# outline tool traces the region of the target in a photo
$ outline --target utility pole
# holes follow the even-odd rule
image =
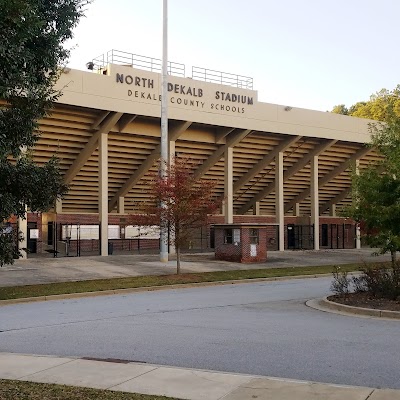
[[[168,140],[168,71],[168,54],[167,50],[168,20],[167,0],[163,0],[163,45],[162,70],[161,117],[161,149],[160,172],[160,177],[165,178],[166,174],[166,169],[169,163]],[[168,262],[168,226],[165,220],[161,217],[160,224],[160,261],[166,263]],[[166,203],[162,202],[161,207],[166,207]]]

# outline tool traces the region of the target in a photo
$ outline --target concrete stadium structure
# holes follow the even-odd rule
[[[192,67],[192,77],[186,77],[185,67],[181,64],[169,63],[169,150],[172,155],[187,156],[195,161],[194,176],[218,180],[217,194],[225,198],[224,209],[219,216],[210,217],[210,223],[255,222],[276,225],[276,249],[290,248],[289,226],[313,226],[311,248],[342,247],[333,245],[333,236],[338,235],[338,226],[343,224],[343,247],[346,224],[352,232],[346,241],[351,248],[360,245],[352,223],[336,216],[336,209],[350,201],[350,166],[362,168],[378,157],[373,150],[365,146],[369,139],[368,120],[293,107],[259,102],[251,78]],[[57,86],[63,93],[50,115],[40,121],[41,135],[33,152],[34,159],[40,164],[54,155],[59,156],[65,182],[71,186],[68,195],[48,213],[27,216],[30,228],[21,220],[22,230],[36,229],[33,236],[44,245],[34,251],[44,251],[47,244],[53,245],[48,228],[50,222],[69,224],[96,224],[100,225],[99,244],[94,250],[105,256],[109,250],[109,225],[126,225],[140,203],[147,198],[148,172],[155,169],[160,155],[160,134],[161,78],[160,61],[113,51],[87,64],[92,71],[64,69]],[[331,238],[329,245],[323,236]]]

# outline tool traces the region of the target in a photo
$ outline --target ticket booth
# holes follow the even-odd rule
[[[267,258],[267,224],[251,224],[242,223],[238,224],[214,224],[215,258],[218,260],[232,261],[242,263],[261,262],[265,262]]]

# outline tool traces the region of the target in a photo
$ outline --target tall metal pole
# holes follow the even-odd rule
[[[160,171],[160,175],[163,179],[166,175],[166,169],[169,161],[168,143],[168,92],[167,88],[168,80],[168,72],[167,68],[168,64],[167,40],[168,28],[168,19],[167,0],[163,0],[163,45],[162,68],[161,119],[161,152]],[[168,230],[167,221],[161,219],[160,224],[160,262],[168,262]],[[161,207],[166,207],[165,203],[161,203]]]

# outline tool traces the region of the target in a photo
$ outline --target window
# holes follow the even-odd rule
[[[61,240],[77,240],[79,236],[79,240],[99,240],[99,225],[76,225],[70,224],[72,225],[62,225],[62,231]]]
[[[259,229],[255,228],[250,228],[249,233],[249,238],[250,244],[258,244],[259,242]]]
[[[120,239],[120,226],[118,225],[109,225],[108,228],[108,239]]]
[[[69,224],[67,225],[62,225],[62,240],[77,240],[78,238],[81,240],[99,240],[99,232],[100,226],[96,224],[90,225],[81,225]],[[119,225],[108,225],[108,239],[120,239],[120,229]],[[50,235],[50,229],[49,232]]]
[[[158,225],[152,226],[136,226],[130,225],[125,227],[125,238],[128,239],[160,239],[160,229]]]
[[[233,242],[233,229],[231,228],[227,228],[229,229],[224,229],[224,244],[232,244]]]

